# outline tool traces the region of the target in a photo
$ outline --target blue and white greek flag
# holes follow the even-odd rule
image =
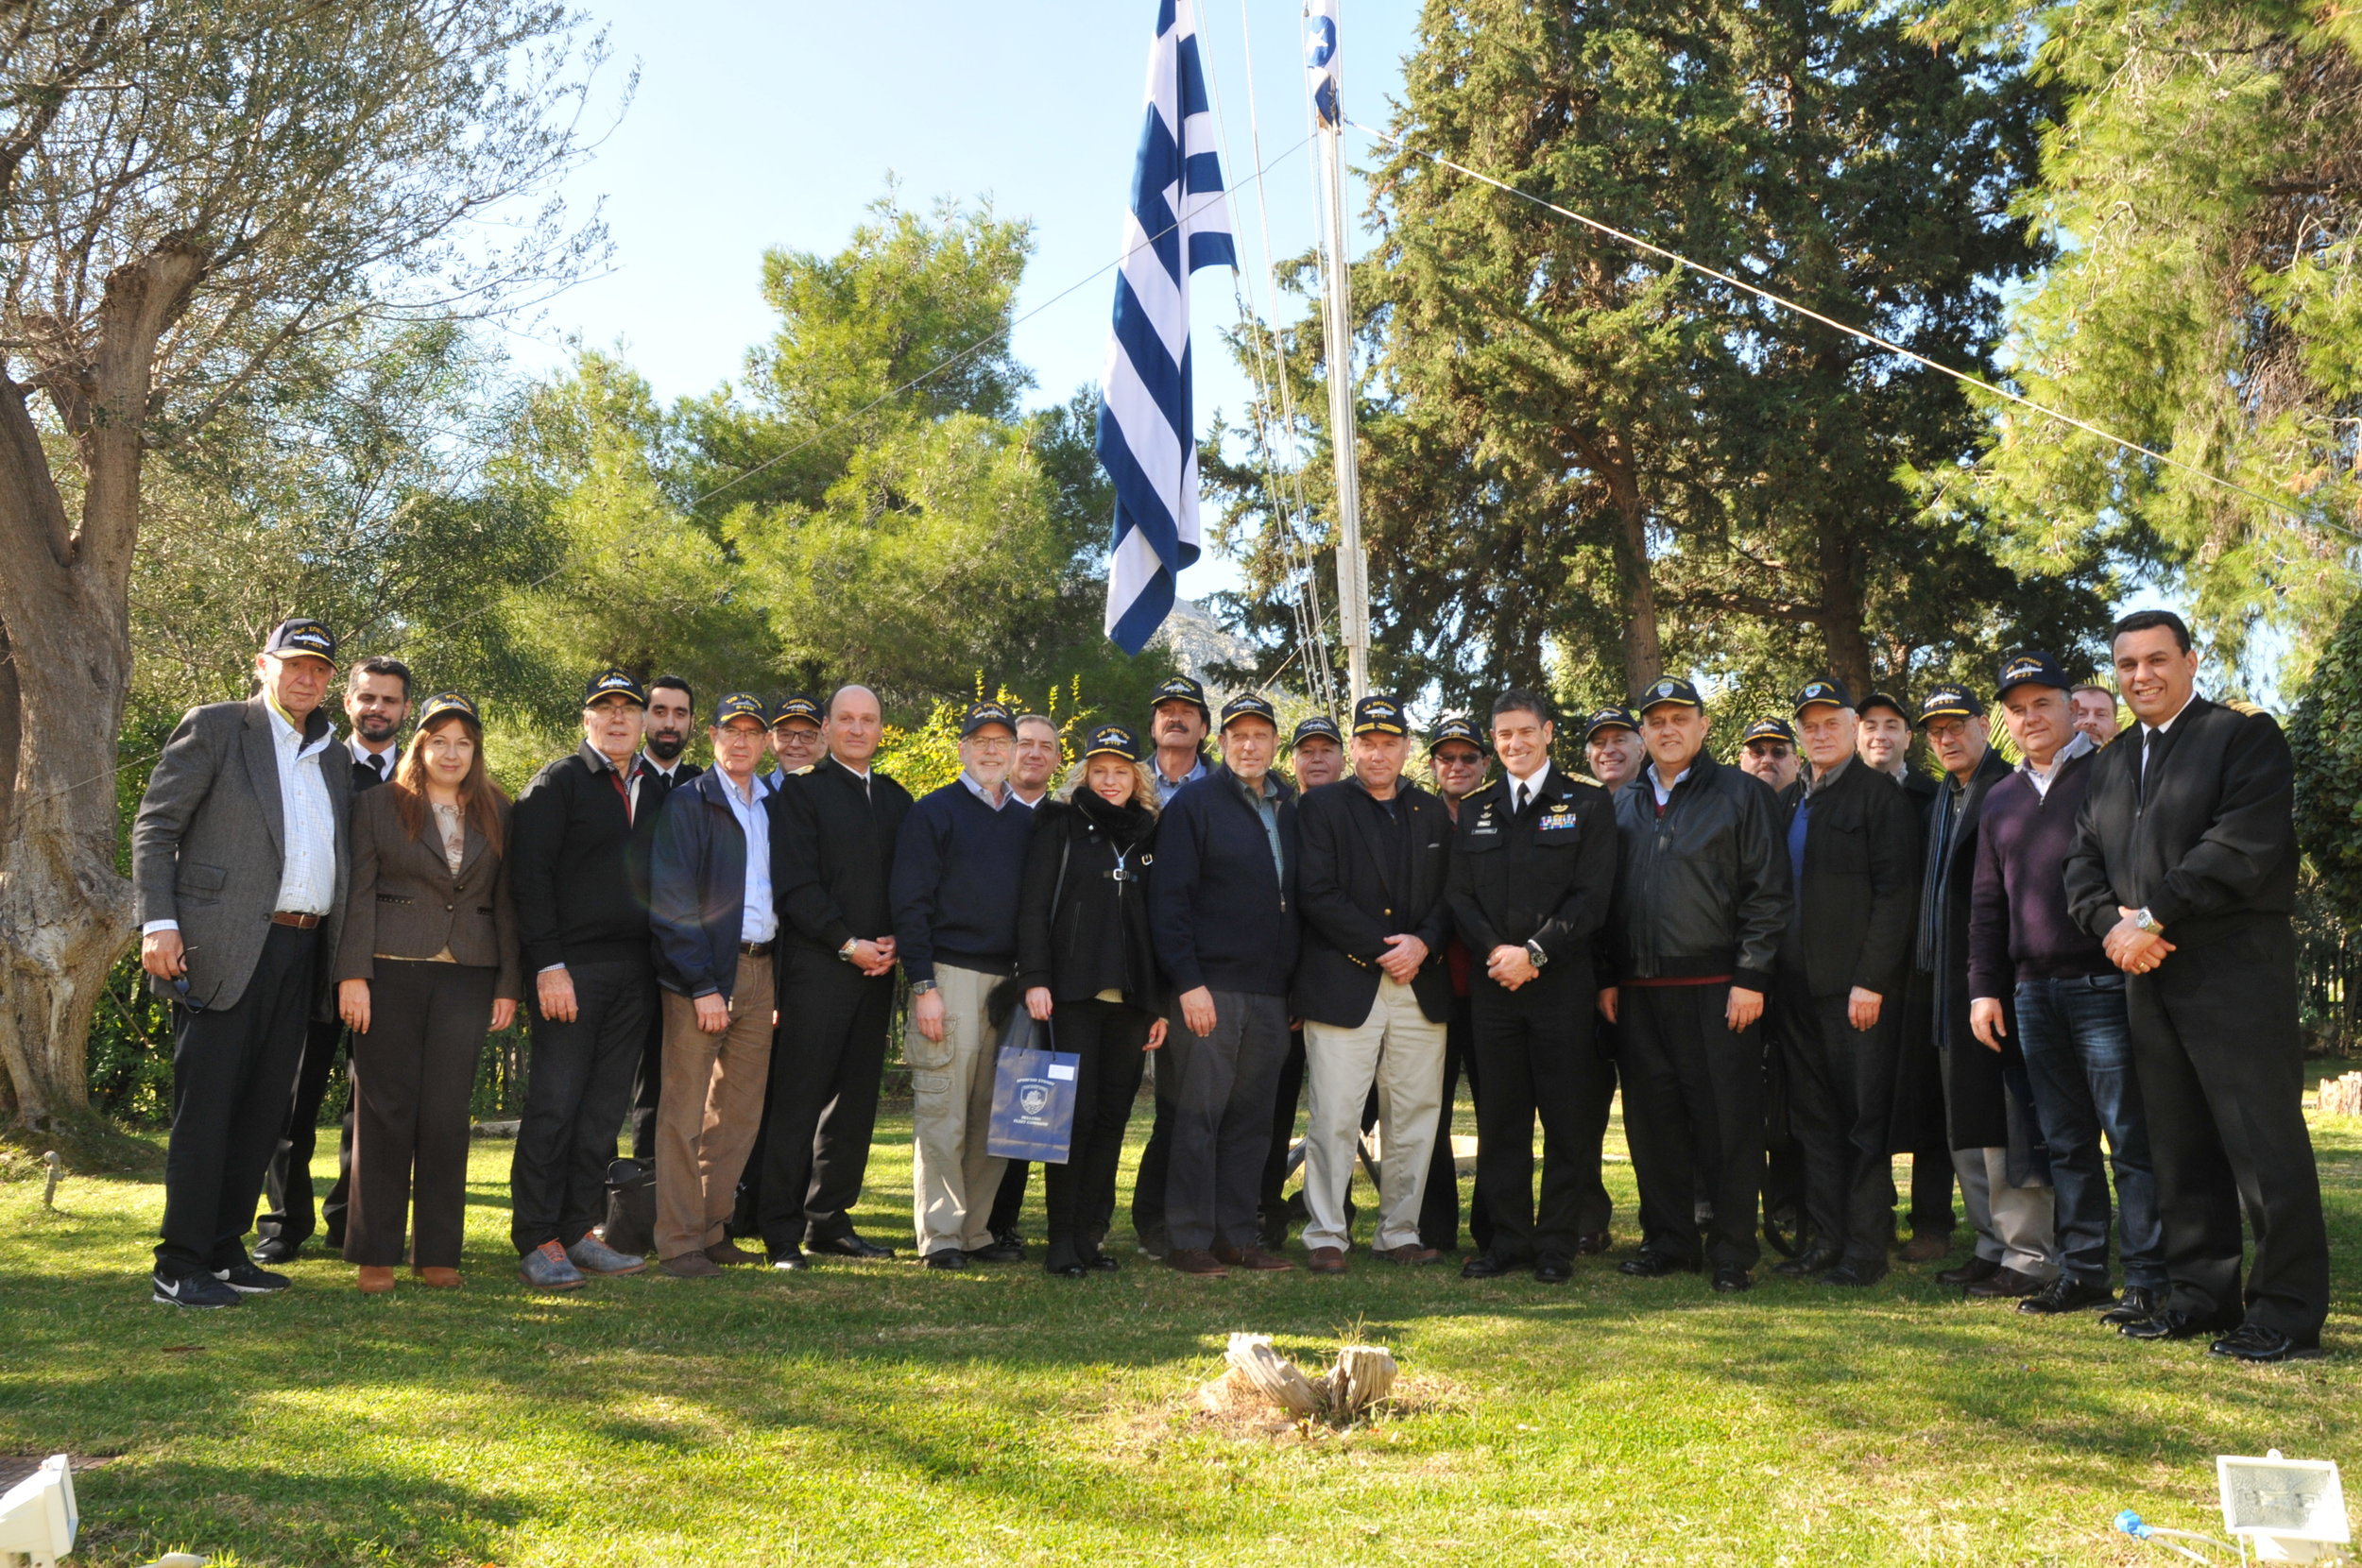
[[[1199,557],[1198,489],[1190,354],[1190,274],[1206,266],[1237,264],[1191,0],[1161,0],[1150,59],[1145,110],[1115,301],[1111,345],[1103,391],[1096,449],[1117,492],[1104,623],[1107,635],[1130,654],[1143,649],[1173,605],[1177,574]]]
[[[1307,0],[1305,10],[1305,40],[1308,84],[1318,123],[1325,128],[1342,125],[1337,0]]]

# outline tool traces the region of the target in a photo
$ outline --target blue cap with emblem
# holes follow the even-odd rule
[[[282,658],[307,656],[317,657],[334,667],[336,645],[334,637],[323,623],[308,618],[294,618],[280,622],[269,635],[264,652]]]
[[[1352,733],[1357,737],[1367,734],[1407,735],[1408,731],[1400,703],[1390,697],[1372,695],[1361,699],[1354,704]]]
[[[482,726],[478,708],[469,698],[455,691],[447,691],[428,697],[420,707],[417,723],[417,732],[422,736],[435,723],[447,716],[457,714],[480,730]]]
[[[1299,747],[1309,740],[1324,739],[1343,744],[1343,735],[1334,720],[1324,714],[1317,714],[1299,721],[1291,736],[1291,748]]]
[[[1693,683],[1685,678],[1662,675],[1638,693],[1632,707],[1635,711],[1644,714],[1652,707],[1670,704],[1703,709],[1705,705]]]
[[[1874,690],[1863,697],[1855,708],[1858,716],[1866,716],[1873,711],[1881,708],[1889,710],[1908,724],[1912,722],[1912,715],[1905,701],[1886,692]]]
[[[1603,730],[1620,727],[1636,733],[1639,724],[1636,717],[1627,708],[1612,706],[1595,710],[1586,717],[1583,728],[1583,737],[1586,741]]]
[[[1131,730],[1120,724],[1105,724],[1090,730],[1083,754],[1085,758],[1102,756],[1113,756],[1136,762],[1140,758],[1137,738]]]
[[[1259,694],[1252,692],[1244,692],[1227,699],[1221,711],[1221,725],[1225,730],[1235,722],[1242,718],[1259,718],[1272,724],[1275,731],[1277,716],[1273,705]]]
[[[1195,680],[1184,675],[1174,675],[1160,683],[1152,693],[1152,710],[1170,702],[1185,702],[1196,707],[1203,715],[1210,716],[1203,686]]]
[[[1832,676],[1821,676],[1807,682],[1798,691],[1793,706],[1793,712],[1799,716],[1814,707],[1830,707],[1850,709],[1855,706],[1850,692],[1842,682]]]
[[[1917,723],[1923,726],[1934,719],[1945,717],[1977,718],[1983,716],[1984,707],[1965,687],[1955,683],[1943,683],[1930,690],[1922,699]]]
[[[1430,754],[1449,742],[1464,742],[1482,752],[1490,752],[1483,733],[1472,719],[1463,716],[1446,718],[1434,731],[1427,749]]]
[[[1756,721],[1748,726],[1739,740],[1742,746],[1758,741],[1774,740],[1792,745],[1796,742],[1794,733],[1789,721],[1775,717],[1767,717]]]
[[[767,727],[768,711],[759,697],[746,692],[728,692],[717,698],[710,724],[715,728],[726,727],[734,718],[746,717],[754,720],[758,727]]]
[[[625,672],[618,669],[608,669],[593,676],[586,685],[582,704],[586,708],[611,695],[621,695],[634,705],[643,708],[647,707],[647,694],[641,682]]]
[[[809,695],[796,694],[780,699],[771,709],[768,716],[769,724],[774,727],[794,720],[807,721],[816,727],[824,724],[824,715],[819,700]]]
[[[2005,699],[2015,687],[2028,684],[2048,686],[2062,691],[2071,691],[2075,684],[2062,664],[2050,655],[2037,652],[2014,656],[2001,665],[1996,685],[1996,701]]]
[[[969,738],[985,728],[997,725],[1007,728],[1014,737],[1016,725],[1015,716],[1005,705],[997,701],[986,700],[974,703],[967,708],[962,723],[960,733],[962,739]]]

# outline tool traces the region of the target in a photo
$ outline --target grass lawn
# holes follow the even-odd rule
[[[0,1454],[113,1457],[78,1475],[84,1562],[135,1564],[177,1547],[241,1564],[1287,1563],[2115,1563],[2165,1558],[2109,1531],[2120,1507],[2180,1528],[2217,1528],[2212,1455],[2269,1449],[2362,1466],[2362,1122],[2317,1118],[2336,1269],[2331,1359],[2268,1370],[2221,1365],[2192,1344],[2143,1348],[2078,1319],[2042,1322],[1935,1286],[1930,1264],[1857,1294],[1776,1280],[1720,1300],[1695,1276],[1635,1282],[1585,1259],[1570,1286],[1463,1282],[1446,1267],[1190,1282],[1130,1256],[1121,1274],[1053,1281],[1034,1264],[940,1275],[909,1261],[907,1120],[882,1120],[861,1224],[905,1258],[686,1283],[650,1273],[553,1299],[523,1290],[505,1243],[507,1145],[479,1144],[471,1178],[467,1289],[360,1298],[345,1265],[306,1255],[290,1295],[205,1315],[150,1304],[144,1271],[162,1191],[153,1180],[68,1179],[51,1214],[35,1180],[0,1185]],[[1276,1443],[1211,1427],[1190,1403],[1231,1330],[1258,1329],[1322,1363],[1342,1335],[1366,1335],[1443,1394],[1429,1409],[1340,1438]],[[1611,1166],[1621,1257],[1633,1240],[1631,1167]]]

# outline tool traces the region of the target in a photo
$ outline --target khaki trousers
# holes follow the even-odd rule
[[[740,955],[727,1031],[711,1035],[697,1028],[693,999],[667,991],[662,994],[662,1079],[655,1136],[657,1192],[656,1248],[659,1259],[672,1259],[720,1243],[736,1201],[736,1188],[762,1119],[772,1047],[775,983],[772,958]]]
[[[914,1220],[920,1255],[949,1249],[974,1252],[990,1245],[988,1217],[1007,1161],[986,1154],[998,1046],[985,1014],[989,993],[1006,978],[938,963],[934,973],[945,1008],[944,1039],[929,1042],[917,1030],[915,1014],[906,1033],[904,1060],[912,1071],[914,1101]]]
[[[1356,1162],[1361,1113],[1374,1082],[1378,1092],[1380,1112],[1379,1219],[1374,1246],[1380,1251],[1420,1243],[1420,1214],[1439,1116],[1447,1024],[1426,1019],[1412,988],[1383,976],[1369,1014],[1357,1028],[1306,1022],[1308,1118],[1304,1193],[1309,1219],[1302,1237],[1306,1248],[1351,1246],[1344,1204]]]

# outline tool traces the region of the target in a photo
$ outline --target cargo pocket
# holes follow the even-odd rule
[[[950,1097],[953,1086],[952,1075],[947,1072],[914,1070],[912,1077],[914,1099],[926,1100]]]
[[[904,1064],[917,1073],[948,1069],[954,1062],[958,1033],[958,1019],[947,1014],[944,1022],[944,1037],[940,1042],[928,1040],[914,1021],[907,1028],[904,1053]]]

